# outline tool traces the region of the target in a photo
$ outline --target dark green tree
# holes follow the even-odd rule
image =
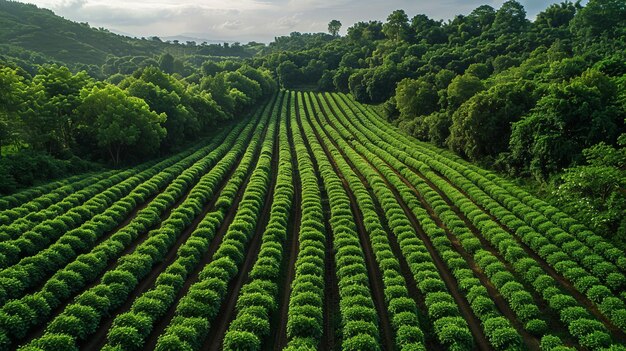
[[[116,86],[107,84],[85,89],[81,92],[82,102],[79,108],[85,127],[93,136],[98,146],[104,149],[114,165],[118,165],[125,159],[131,157],[141,157],[149,155],[158,149],[161,141],[166,134],[166,130],[162,125],[166,118],[165,114],[158,114],[150,110],[149,106],[142,100],[131,96]]]
[[[328,30],[331,35],[336,37],[338,35],[342,25],[341,22],[335,19],[334,19],[330,21],[328,25]]]

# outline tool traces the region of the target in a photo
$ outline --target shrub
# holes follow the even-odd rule
[[[257,336],[251,332],[235,330],[229,330],[225,335],[223,345],[223,350],[228,351],[232,350],[235,351],[251,351],[260,350],[261,346],[261,342]]]

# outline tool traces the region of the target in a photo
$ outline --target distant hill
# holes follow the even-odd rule
[[[67,20],[57,15],[51,10],[39,8],[34,5],[4,0],[0,0],[0,42],[7,46],[11,46],[38,53],[46,57],[63,62],[102,65],[109,55],[118,56],[135,56],[160,54],[170,45],[159,41],[147,39],[143,40],[122,36],[111,32],[105,29],[96,29],[85,23],[78,23]]]
[[[97,76],[102,66],[111,63],[111,58],[125,58],[123,62],[130,61],[135,63],[128,65],[132,71],[136,65],[136,58],[156,58],[166,52],[188,64],[198,67],[203,61],[224,58],[236,58],[251,57],[264,48],[264,44],[254,43],[243,45],[226,41],[206,40],[184,34],[176,37],[165,38],[151,37],[141,39],[121,34],[117,34],[105,28],[95,28],[86,23],[77,23],[56,15],[53,11],[32,5],[13,1],[0,0],[0,62],[11,63],[33,73],[38,65],[46,63],[59,63],[75,69],[84,69]],[[112,71],[129,73],[117,67]]]

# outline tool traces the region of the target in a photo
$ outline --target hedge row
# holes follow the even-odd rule
[[[467,199],[463,204],[459,202],[464,196],[457,194],[447,194],[477,227],[481,232],[513,267],[521,276],[534,286],[537,291],[561,316],[562,321],[568,326],[571,333],[578,338],[582,345],[592,349],[608,346],[611,341],[610,336],[603,324],[593,318],[588,312],[581,308],[572,296],[562,293],[557,287],[556,281],[550,276],[546,274],[537,262],[530,258],[509,233],[505,231],[488,216]],[[613,322],[617,324],[622,318],[622,301],[617,298],[610,296],[610,291],[605,287],[593,287],[599,285],[598,278],[588,277],[580,282],[592,282],[587,288],[588,295],[594,303],[604,302],[599,305],[601,311],[613,317]],[[418,169],[427,176],[434,175],[426,165],[408,156],[403,162]],[[565,310],[573,307],[586,312],[575,319],[567,318]],[[429,180],[437,183],[444,192],[449,191],[453,187],[441,185],[442,180],[434,177]],[[372,140],[377,139],[378,129],[375,133],[370,131],[368,137]],[[585,324],[587,328],[573,330],[572,322],[576,326],[580,324]],[[393,145],[386,148],[396,153],[400,152]],[[451,180],[463,184],[463,179],[453,179]],[[559,271],[558,261],[552,262]],[[581,289],[582,285],[578,283],[577,288]],[[475,207],[470,209],[470,203]]]
[[[374,254],[381,273],[384,286],[385,299],[386,305],[395,334],[395,344],[398,350],[426,350],[424,343],[424,335],[419,323],[416,302],[408,296],[407,282],[400,271],[400,263],[394,254],[389,243],[389,238],[376,211],[376,207],[373,200],[364,184],[346,161],[340,152],[333,144],[316,121],[312,119],[312,123],[318,131],[341,172],[349,185],[363,216],[365,228],[369,236]],[[335,141],[352,162],[359,162],[358,157],[342,138],[332,137]],[[379,179],[371,187],[387,186]],[[366,169],[360,173],[372,172],[371,168],[361,167]],[[314,102],[314,106],[318,109],[318,105]],[[335,131],[329,130],[330,135]]]
[[[220,152],[216,150],[181,174],[156,200],[150,203],[156,208],[150,208],[151,214],[148,218],[144,217],[143,221],[158,217],[156,213],[158,207],[163,209],[174,204],[176,198],[182,197],[188,188],[197,182],[183,202],[171,212],[169,218],[162,222],[160,228],[150,231],[147,238],[133,252],[119,259],[115,268],[105,273],[98,284],[81,294],[58,316],[49,323],[43,336],[32,341],[25,349],[52,349],[53,340],[69,336],[73,340],[85,340],[96,330],[102,317],[110,313],[123,304],[136,286],[151,270],[154,265],[163,260],[182,232],[202,210],[204,204],[208,201],[219,184],[219,180],[226,176],[228,169],[216,166],[207,173],[211,165],[216,165]],[[78,272],[72,272],[57,281],[61,283],[51,286],[52,291],[43,291],[38,294],[41,306],[45,302],[54,303],[60,293],[64,292],[63,288],[70,289],[86,280]],[[227,138],[226,145],[232,144],[240,135],[241,127],[237,127]],[[123,249],[122,242],[131,242],[134,238],[127,232],[126,240],[118,242],[116,246]],[[248,133],[252,132],[253,126],[247,126]],[[108,247],[115,248],[110,242]],[[141,221],[137,225],[144,225]]]
[[[159,274],[153,287],[135,299],[129,311],[117,316],[108,332],[107,343],[103,350],[142,350],[145,346],[146,338],[150,335],[156,323],[162,319],[173,306],[177,297],[183,292],[183,286],[192,273],[199,269],[199,264],[209,247],[218,229],[223,225],[226,213],[235,200],[236,192],[222,191],[217,201],[223,205],[207,213],[185,242],[178,250],[175,261]],[[241,159],[233,174],[225,187],[239,189],[253,165],[258,149],[262,135],[256,132],[249,141],[251,132],[256,125],[250,124],[246,130],[242,131],[234,145],[228,153],[214,168],[228,172]],[[219,183],[224,181],[225,172],[216,172],[213,176]],[[216,189],[207,188],[211,193],[210,198],[214,197]],[[258,127],[263,128],[266,123],[265,118]]]
[[[249,280],[242,288],[236,305],[237,315],[231,323],[224,337],[222,350],[260,350],[262,342],[270,333],[270,317],[277,308],[280,277],[284,243],[288,234],[288,223],[294,195],[293,175],[290,145],[287,128],[287,112],[289,97],[288,93],[283,95],[278,140],[279,146],[277,179],[268,223],[262,235],[262,241],[257,259],[249,274]]]
[[[211,324],[218,313],[221,305],[228,292],[229,283],[237,274],[245,258],[245,249],[255,230],[262,208],[265,197],[268,196],[271,173],[271,163],[279,104],[275,104],[271,114],[266,134],[256,166],[245,189],[242,199],[238,207],[237,212],[211,262],[205,266],[199,274],[199,280],[191,285],[187,294],[180,299],[175,311],[175,315],[157,341],[156,350],[192,350],[199,349],[210,328]]]
[[[328,197],[331,214],[329,222],[333,231],[333,242],[335,254],[336,271],[338,282],[340,312],[342,321],[342,350],[380,350],[380,342],[378,317],[371,294],[368,274],[364,257],[350,204],[350,200],[339,177],[335,172],[333,167],[317,139],[309,122],[301,115],[301,123],[318,166]],[[314,113],[309,100],[305,99],[306,113]],[[302,93],[298,93],[298,100],[302,102]]]
[[[87,251],[105,234],[112,230],[122,222],[137,203],[143,202],[155,193],[175,176],[202,156],[205,151],[200,151],[195,155],[182,160],[177,157],[178,163],[167,168],[142,184],[111,208],[76,229],[69,231],[56,243],[33,256],[22,259],[19,263],[0,272],[0,300],[3,304],[8,299],[20,297],[25,290],[41,284],[55,272],[76,258],[79,253]],[[86,264],[96,269],[101,264],[106,265],[106,261],[102,261],[101,257],[86,256]],[[114,246],[104,252],[115,251]]]
[[[0,211],[0,231],[2,234],[1,241],[17,238],[16,237],[21,233],[33,227],[37,223],[63,213],[72,207],[85,201],[90,192],[84,195],[77,194],[84,194],[87,187],[92,186],[115,175],[121,171],[116,170],[112,170],[81,179],[52,190],[48,193],[34,199],[21,205],[6,210]],[[141,170],[146,169],[149,164],[145,164]]]
[[[485,333],[491,344],[496,350],[503,350],[521,347],[521,338],[508,319],[503,317],[495,305],[487,290],[482,284],[467,262],[454,248],[450,240],[452,236],[446,234],[444,228],[438,226],[421,204],[413,192],[387,164],[387,162],[397,169],[402,167],[398,160],[373,144],[368,143],[368,149],[357,141],[368,140],[356,129],[352,134],[336,118],[346,119],[346,115],[340,114],[332,117],[336,126],[343,134],[343,138],[356,138],[353,144],[356,149],[374,163],[376,167],[398,191],[403,200],[411,210],[420,223],[423,230],[450,271],[455,276],[460,290],[464,292],[472,310],[481,322]],[[426,202],[437,193],[427,187],[419,189]],[[333,100],[328,100],[335,111],[341,111]],[[346,107],[342,106],[343,113],[350,113]]]
[[[25,204],[33,200],[36,207],[37,205],[39,197],[44,197],[51,193],[53,193],[69,185],[70,187],[74,184],[93,177],[98,177],[104,172],[96,172],[94,173],[90,173],[80,174],[56,181],[43,184],[38,186],[32,187],[10,195],[0,197],[0,210],[5,211]],[[64,189],[60,191],[63,194],[68,190]],[[58,198],[66,196],[61,194]]]
[[[440,173],[449,172],[456,172],[486,194],[473,199],[480,202],[488,196],[489,200],[482,204],[491,214],[499,218],[503,215],[512,213],[518,227],[525,224],[554,244],[562,247],[574,260],[600,278],[615,292],[622,293],[622,298],[626,300],[626,254],[600,236],[595,234],[569,216],[495,175],[483,170],[478,172],[477,167],[462,161],[456,156],[452,156],[428,144],[415,141],[394,130],[371,114],[366,113],[367,123],[376,125],[377,133],[381,132],[391,144],[417,159],[421,160]]]
[[[473,349],[474,341],[466,321],[462,318],[457,305],[442,280],[430,254],[423,242],[418,236],[402,208],[397,201],[394,194],[380,175],[363,160],[357,158],[352,160],[357,168],[363,172],[372,188],[388,220],[389,226],[398,241],[401,250],[417,283],[417,287],[424,296],[428,315],[433,324],[436,335],[440,343],[449,349],[468,350]]]
[[[41,284],[52,274],[71,262],[82,252],[86,252],[98,242],[103,235],[110,232],[125,220],[134,207],[148,199],[194,163],[201,159],[216,145],[212,144],[195,152],[190,156],[184,157],[187,153],[173,157],[174,164],[163,170],[137,187],[128,195],[101,214],[76,229],[69,231],[56,243],[33,256],[22,259],[19,263],[0,272],[0,302],[4,303],[8,299],[21,297],[25,290]],[[167,191],[160,195],[147,207],[138,212],[129,224],[91,250],[91,253],[85,253],[75,260],[73,265],[80,266],[84,263],[91,267],[94,274],[105,267],[109,259],[114,258],[114,254],[120,254],[124,247],[129,245],[135,237],[159,221],[161,213],[176,201],[176,197],[169,196]],[[182,187],[186,188],[185,182],[181,180]],[[79,268],[73,267],[67,267],[74,270]],[[222,150],[217,154],[226,152]]]
[[[482,270],[485,275],[497,289],[505,283],[510,282],[515,282],[515,278],[508,272],[506,268],[494,255],[483,249],[481,243],[438,193],[416,174],[403,165],[399,160],[371,143],[358,129],[352,132],[356,135],[360,141],[366,141],[367,148],[360,147],[363,151],[369,150],[380,157],[387,159],[387,163],[391,164],[411,184],[415,187],[423,199],[443,223],[447,229],[450,238],[455,238],[469,255],[491,258],[499,263],[498,270],[484,270],[484,266],[479,263],[477,259],[472,259]],[[541,315],[539,309],[528,292],[519,292],[516,296],[520,301],[510,301],[510,296],[499,291],[509,303],[509,307],[516,313],[518,318],[529,332],[539,335],[543,334],[547,329],[547,322],[537,318]],[[345,128],[345,120],[355,119],[354,115],[348,107],[340,102],[341,107],[347,118],[343,118],[344,124],[339,127],[343,129],[345,137],[350,135]],[[467,285],[464,275],[469,277],[467,264],[461,274],[455,273],[460,282],[462,288]],[[485,315],[488,319],[490,316],[485,314],[485,310],[488,305],[491,311],[496,305],[488,304],[483,304],[480,308],[474,308],[477,315]],[[479,282],[474,279],[473,289],[484,289],[479,285],[474,285]],[[481,301],[486,301],[485,298],[491,298],[482,294]],[[513,330],[507,329],[508,335],[512,335]],[[491,335],[490,338],[496,337],[502,339],[500,336]],[[461,256],[454,255],[458,261]],[[473,305],[478,305],[478,302],[472,302]],[[501,272],[499,275],[489,274]],[[502,345],[501,339],[497,344]],[[333,105],[334,100],[330,100]]]
[[[286,349],[290,351],[301,350],[316,350],[323,333],[323,316],[325,283],[324,278],[324,268],[326,245],[324,218],[320,188],[312,157],[309,153],[299,127],[295,107],[296,96],[295,92],[290,92],[291,108],[290,123],[302,191],[301,198],[301,208],[302,212],[300,229],[298,235],[299,244],[298,253],[295,263],[295,274],[290,293],[287,324],[288,345]],[[304,116],[304,108],[299,95],[299,115]]]

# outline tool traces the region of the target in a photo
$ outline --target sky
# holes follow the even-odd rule
[[[467,14],[480,5],[487,4],[499,9],[504,0],[386,0],[382,1],[366,0],[21,0],[53,10],[56,14],[77,22],[86,22],[95,27],[103,27],[115,32],[138,37],[155,35],[160,37],[185,36],[211,40],[238,41],[244,43],[249,41],[270,42],[275,36],[286,35],[292,32],[326,32],[328,22],[334,18],[343,23],[342,34],[355,22],[374,20],[384,21],[389,13],[396,9],[404,9],[410,17],[421,12],[435,19],[449,20],[458,14]],[[550,4],[561,0],[520,0],[531,19]]]

